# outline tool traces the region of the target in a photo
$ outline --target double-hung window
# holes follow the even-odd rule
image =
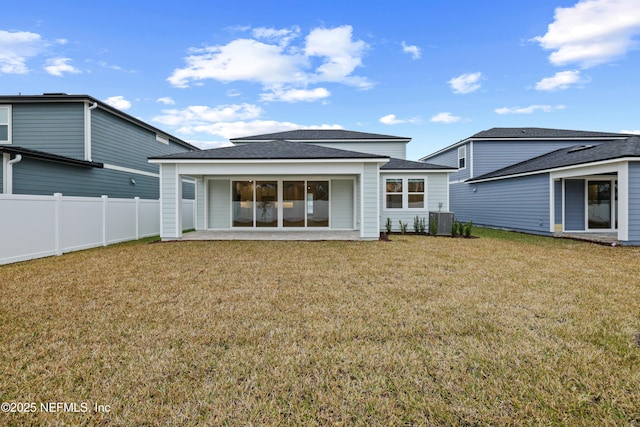
[[[425,187],[426,178],[385,178],[385,209],[424,209],[426,200]]]
[[[461,169],[465,169],[466,167],[466,146],[462,146],[458,148],[458,168]]]
[[[386,180],[386,209],[403,209],[403,178],[390,178]]]
[[[0,144],[11,144],[11,105],[0,105]]]

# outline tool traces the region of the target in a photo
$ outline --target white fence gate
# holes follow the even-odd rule
[[[95,247],[157,235],[160,231],[160,209],[158,200],[109,198],[105,196],[98,198],[64,196],[58,193],[52,196],[10,195],[0,195],[0,265]],[[183,229],[194,228],[195,202],[191,200],[183,200]]]

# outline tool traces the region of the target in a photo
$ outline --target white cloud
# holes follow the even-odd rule
[[[567,71],[557,72],[554,76],[545,78],[536,83],[535,89],[541,91],[552,91],[568,89],[571,85],[574,85],[588,82],[589,79],[581,77],[579,69],[572,71]]]
[[[636,134],[640,135],[640,130],[621,130],[620,133],[629,134]]]
[[[414,45],[407,45],[404,40],[402,42],[403,52],[411,54],[412,58],[412,59],[416,60],[421,58],[421,52],[420,48]]]
[[[431,122],[442,123],[448,124],[449,123],[453,123],[457,122],[461,120],[461,117],[455,116],[453,115],[449,112],[442,112],[435,115],[431,118]]]
[[[103,102],[115,108],[122,110],[126,110],[130,108],[132,104],[122,96],[113,96],[108,98]]]
[[[482,72],[471,73],[463,74],[448,81],[449,84],[455,93],[460,94],[465,94],[474,92],[481,87],[480,81],[482,77]]]
[[[66,45],[68,42],[68,40],[63,38],[59,38],[61,39],[57,39],[54,41],[58,44],[62,45]]]
[[[566,106],[561,104],[556,106],[546,105],[533,105],[526,107],[508,107],[498,108],[494,110],[497,114],[503,115],[506,114],[531,114],[537,111],[550,112],[566,109]]]
[[[332,28],[315,28],[306,36],[301,44],[295,45],[291,42],[298,37],[300,30],[296,28],[283,30],[259,28],[253,30],[253,39],[242,38],[234,40],[227,44],[190,50],[190,55],[185,58],[186,66],[175,70],[167,80],[175,87],[186,87],[199,84],[204,80],[211,79],[226,83],[236,81],[246,81],[260,83],[267,92],[274,92],[273,99],[277,98],[276,89],[288,94],[293,89],[305,90],[308,85],[323,82],[339,83],[365,89],[371,87],[372,83],[366,78],[352,74],[356,68],[362,65],[362,58],[368,46],[364,41],[353,40],[351,25]],[[308,100],[307,96],[300,96],[301,100]]]
[[[165,105],[175,105],[175,101],[170,97],[160,97],[162,98],[158,98],[156,101]]]
[[[246,136],[278,132],[290,130],[307,129],[342,129],[341,125],[332,125],[306,126],[290,122],[286,122],[258,120],[252,121],[221,122],[184,128],[179,128],[177,132],[188,134],[199,133],[203,133],[220,136],[228,139]]]
[[[47,73],[52,75],[62,77],[65,73],[74,74],[78,74],[83,72],[69,64],[70,61],[73,61],[69,58],[51,58],[47,60],[44,68]]]
[[[182,110],[176,109],[163,110],[162,115],[154,117],[152,120],[161,124],[174,127],[180,126],[184,132],[189,132],[199,126],[208,125],[211,123],[226,122],[241,120],[255,119],[262,114],[262,109],[254,104],[237,104],[223,105],[213,108],[206,106],[190,106]]]
[[[329,97],[331,93],[325,88],[316,88],[311,90],[301,89],[295,89],[285,90],[275,89],[273,92],[261,94],[261,100],[269,102],[270,101],[298,102],[301,101],[315,101]]]
[[[563,65],[571,63],[575,63],[585,68],[608,62],[625,54],[638,46],[633,37],[640,34],[640,2],[636,0],[581,0],[572,7],[555,9],[555,21],[549,25],[545,35],[533,38],[545,49],[553,51],[548,58],[553,65]]]
[[[44,50],[46,43],[38,33],[15,31],[12,32],[0,30],[0,73],[11,74],[25,74],[29,72],[26,62],[29,58],[36,56]]]
[[[290,29],[282,29],[266,28],[262,27],[253,29],[252,32],[253,36],[258,39],[262,39],[274,42],[284,46],[288,45],[291,40],[299,37],[300,33],[300,28],[296,26]]]
[[[392,114],[391,114],[384,116],[379,119],[379,122],[388,125],[392,125],[410,123],[419,123],[419,118],[399,119],[396,115]]]

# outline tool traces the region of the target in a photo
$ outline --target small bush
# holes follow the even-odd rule
[[[401,220],[399,220],[400,230],[402,235],[406,234],[408,223],[406,223]]]
[[[420,225],[420,221],[419,216],[416,215],[413,220],[413,228],[415,233],[419,233]]]
[[[463,234],[465,238],[467,238],[471,237],[473,225],[471,221],[469,221],[464,225]]]
[[[429,224],[429,234],[433,236],[436,236],[438,231],[438,226],[437,221],[435,217],[430,217]]]
[[[392,222],[391,218],[387,218],[385,226],[386,232],[388,234],[390,234],[392,230]]]
[[[419,233],[421,234],[425,234],[426,232],[426,220],[423,216],[419,221]]]

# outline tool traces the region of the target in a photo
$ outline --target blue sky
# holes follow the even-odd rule
[[[574,0],[462,1],[446,0],[350,1],[198,1],[165,2],[119,1],[27,1],[5,3],[0,19],[0,95],[55,93],[89,94],[174,135],[207,149],[226,143],[229,138],[302,128],[337,128],[410,137],[407,156],[413,160],[488,128],[522,126],[640,133],[640,0]]]

